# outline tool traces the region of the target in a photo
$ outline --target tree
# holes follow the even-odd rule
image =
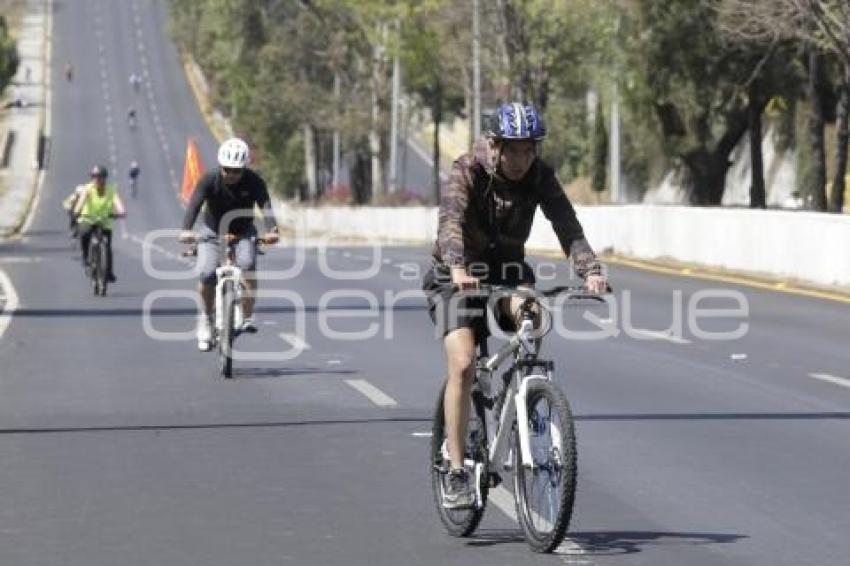
[[[16,46],[15,40],[10,36],[5,17],[0,14],[0,91],[3,91],[7,86],[16,72],[20,61]]]
[[[667,154],[679,158],[686,168],[686,180],[691,190],[691,201],[698,205],[719,205],[722,199],[731,152],[750,127],[752,115],[763,110],[768,98],[754,91],[760,84],[755,82],[769,60],[762,50],[744,49],[724,43],[718,31],[717,0],[688,0],[672,4],[658,0],[639,0],[642,33],[638,37],[633,56],[641,59],[648,97],[643,101],[655,108]]]
[[[836,168],[829,205],[829,211],[840,212],[843,207],[844,182],[848,155],[848,120],[850,89],[850,4],[841,0],[774,0],[767,2],[756,0],[723,0],[721,11],[741,38],[759,41],[795,40],[805,46],[805,66],[808,72],[807,95],[811,104],[809,112],[809,134],[814,153],[814,161],[811,172],[803,171],[803,178],[809,180],[803,188],[815,210],[827,210],[826,187],[826,159],[824,151],[823,130],[826,114],[830,113],[831,86],[826,78],[825,57],[830,54],[842,61],[838,82],[837,113]]]
[[[608,135],[605,126],[605,118],[602,105],[597,98],[595,114],[594,138],[593,153],[593,168],[591,186],[594,192],[599,193],[603,192],[606,187],[606,173],[608,165]]]
[[[464,73],[459,60],[472,47],[458,44],[455,38],[461,36],[457,27],[466,24],[454,18],[452,3],[431,1],[423,3],[412,9],[407,18],[402,37],[404,43],[402,60],[408,90],[417,96],[420,103],[430,110],[434,130],[432,139],[434,161],[433,172],[432,201],[439,204],[441,193],[440,170],[440,124],[461,112],[465,105],[464,90]]]

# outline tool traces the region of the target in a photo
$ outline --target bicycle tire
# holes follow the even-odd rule
[[[100,267],[99,265],[100,261],[99,249],[96,242],[93,237],[89,243],[86,272],[91,281],[92,291],[95,296],[99,296],[99,279],[98,275]]]
[[[445,509],[442,503],[443,482],[448,463],[444,457],[443,448],[445,438],[444,397],[446,385],[444,383],[439,392],[432,423],[432,434],[430,448],[430,471],[433,497],[438,515],[449,535],[456,537],[465,537],[470,535],[477,529],[486,508],[488,492],[488,470],[487,459],[488,455],[484,401],[479,391],[473,391],[472,399],[473,409],[470,413],[470,419],[478,420],[477,439],[474,427],[468,427],[466,457],[471,457],[476,461],[484,464],[480,489],[482,500],[481,506],[465,509]]]
[[[534,468],[529,470],[523,466],[519,450],[514,450],[514,491],[518,521],[529,545],[535,552],[549,553],[559,546],[566,535],[572,513],[576,491],[577,459],[574,420],[565,394],[550,381],[536,380],[529,384],[526,397],[529,432]],[[529,484],[539,480],[546,493],[546,499],[550,508],[544,517],[534,508],[532,499],[536,500],[534,485],[529,490]],[[541,450],[534,446],[533,438],[549,437],[552,443],[551,447]],[[541,411],[537,409],[538,403],[544,399],[548,406],[548,415],[541,415]],[[553,493],[546,489],[546,485],[559,488]],[[560,426],[553,426],[552,420],[556,415]],[[519,447],[518,432],[515,445]],[[540,526],[549,527],[543,531]]]
[[[108,248],[105,240],[101,239],[98,246],[99,262],[99,270],[98,275],[99,291],[101,296],[105,296],[107,291],[108,283],[108,273],[109,269],[108,252]]]
[[[234,320],[235,294],[232,281],[225,281],[222,288],[222,323],[221,334],[218,338],[219,366],[220,373],[225,378],[232,378],[232,346],[234,335],[233,324]]]

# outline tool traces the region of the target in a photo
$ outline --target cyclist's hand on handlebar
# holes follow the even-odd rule
[[[195,235],[192,231],[182,231],[178,236],[177,240],[181,243],[189,244],[194,243],[198,240]]]
[[[585,281],[585,285],[590,292],[600,294],[608,293],[610,288],[608,285],[607,280],[604,276],[598,275],[589,275]]]
[[[462,290],[467,289],[477,289],[480,283],[478,279],[466,273],[465,269],[461,267],[452,268],[452,282],[457,288]]]
[[[261,242],[267,245],[272,245],[276,244],[279,240],[279,234],[273,231],[269,231],[260,238]]]

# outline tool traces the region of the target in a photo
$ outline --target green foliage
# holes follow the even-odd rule
[[[5,17],[0,14],[0,91],[6,88],[10,81],[17,71],[20,60],[17,50],[15,40],[10,36]]]
[[[747,129],[746,108],[752,95],[792,108],[805,98],[805,67],[799,63],[800,41],[784,38],[771,43],[731,42],[722,33],[718,9],[725,0],[503,0],[481,3],[481,80],[484,111],[503,100],[519,98],[534,102],[544,111],[550,133],[542,153],[566,183],[578,177],[592,177],[596,189],[605,185],[607,123],[603,121],[614,99],[619,100],[623,182],[641,192],[673,167],[686,166],[697,190],[710,192],[700,203],[720,199],[727,155]],[[432,118],[445,123],[458,116],[472,117],[472,1],[438,0],[171,0],[171,29],[180,47],[192,53],[209,79],[215,104],[229,114],[237,130],[256,146],[271,185],[291,196],[304,186],[303,128],[308,125],[316,132],[320,178],[329,176],[329,139],[338,131],[349,168],[356,160],[360,185],[350,192],[358,202],[372,194],[370,158],[387,159],[392,57],[401,57],[403,90],[412,97],[414,115],[425,109]],[[784,147],[795,144],[793,121],[770,101],[766,123],[780,125]],[[827,56],[827,84],[837,84],[843,67]],[[595,123],[589,122],[588,93],[595,92],[601,102]],[[827,95],[826,109],[828,120],[834,103]],[[379,140],[379,150],[369,144],[370,136]]]

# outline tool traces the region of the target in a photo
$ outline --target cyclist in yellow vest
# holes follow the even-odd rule
[[[75,206],[74,211],[78,218],[78,226],[83,262],[87,264],[88,247],[95,226],[100,225],[103,229],[107,244],[108,256],[108,280],[114,283],[117,279],[113,271],[112,242],[112,218],[126,216],[125,208],[114,184],[107,184],[108,170],[100,165],[95,165],[91,172],[91,182],[87,184],[85,189]]]

